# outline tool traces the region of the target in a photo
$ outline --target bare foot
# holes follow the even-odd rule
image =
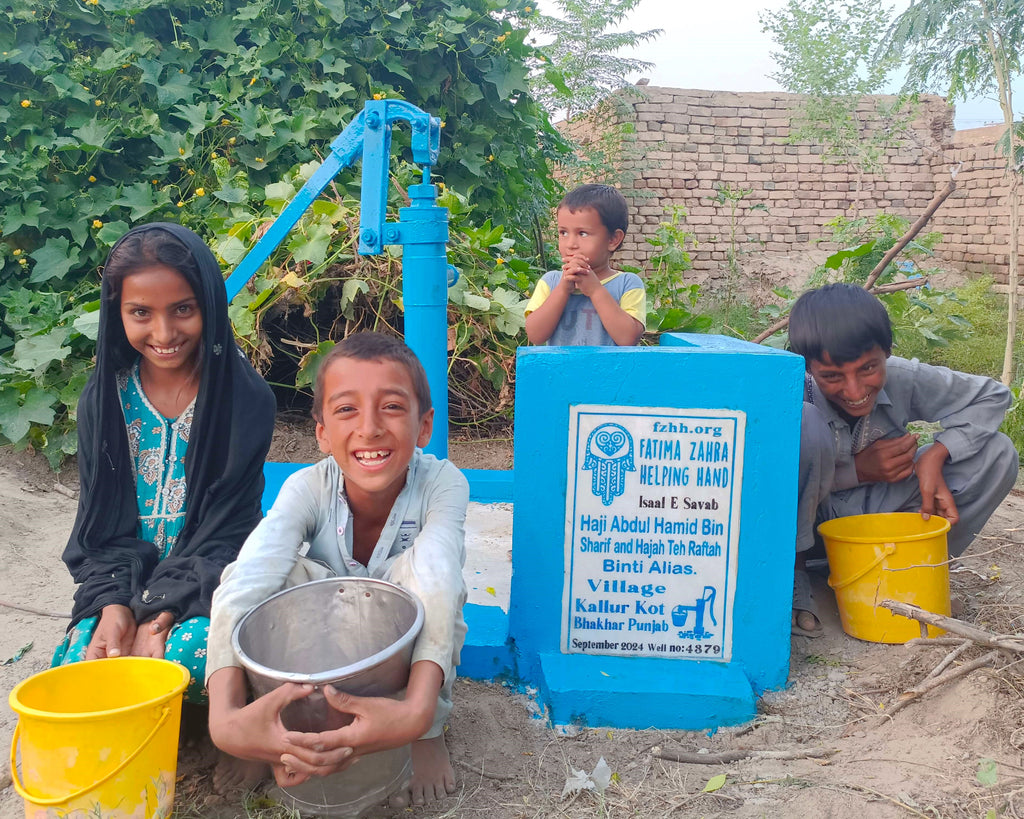
[[[234,792],[246,792],[253,789],[271,774],[270,766],[262,761],[246,760],[235,757],[223,752],[219,752],[219,758],[214,770],[213,779],[213,786],[216,793],[224,795]]]
[[[792,613],[791,626],[805,636],[817,636],[822,630],[821,623],[812,611],[804,610],[794,609]]]
[[[442,799],[456,790],[455,774],[450,759],[444,735],[432,738],[418,740],[412,743],[411,749],[413,769],[413,777],[408,789],[392,796],[389,800],[389,806],[396,808],[403,808],[411,805],[423,805],[429,802]]]

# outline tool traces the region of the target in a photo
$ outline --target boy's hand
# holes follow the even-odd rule
[[[359,756],[408,744],[419,738],[430,726],[433,714],[423,714],[409,700],[397,700],[380,697],[358,697],[338,691],[332,686],[325,686],[323,692],[328,704],[340,712],[352,715],[354,719],[350,724],[334,730],[317,733],[289,732],[283,737],[287,751],[279,758],[284,769],[306,777],[328,775],[346,768]]]
[[[85,660],[90,660],[131,655],[135,638],[136,624],[134,615],[129,607],[121,605],[109,605],[104,607],[86,652]]]
[[[916,455],[919,435],[908,434],[897,438],[878,440],[854,456],[855,467],[858,479],[862,483],[873,483],[877,482],[892,483],[905,479],[915,472],[914,459]]]
[[[564,257],[562,267],[563,273],[562,282],[571,283],[573,289],[589,297],[601,286],[600,281],[591,268],[589,259],[581,254]]]
[[[211,690],[209,724],[210,736],[216,746],[223,751],[241,759],[258,760],[277,765],[286,749],[284,737],[288,733],[281,720],[281,711],[294,701],[307,697],[314,691],[313,685],[302,685],[286,683],[242,707],[231,707],[232,696],[219,696]],[[239,668],[219,669],[211,679],[211,689],[221,689],[212,683],[217,674],[245,674]],[[289,784],[298,784],[303,779],[291,779]],[[275,767],[275,778],[280,772]]]
[[[917,463],[916,468],[922,500],[920,511],[925,520],[933,513],[945,518],[952,526],[959,522],[959,514],[953,497],[943,477],[942,468],[948,458],[948,450],[940,443],[935,443],[922,454]]]
[[[170,630],[174,623],[174,614],[165,610],[151,620],[139,625],[136,630],[133,646],[131,652],[132,656],[164,658],[166,640]]]

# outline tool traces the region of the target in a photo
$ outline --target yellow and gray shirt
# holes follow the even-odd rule
[[[605,328],[589,297],[579,292],[571,294],[554,332],[547,342],[547,346],[618,346]],[[618,272],[600,282],[626,313],[635,318],[644,326],[646,321],[646,295],[643,282],[635,273]],[[560,281],[563,274],[561,270],[547,272],[538,282],[525,310],[527,316],[543,304]]]

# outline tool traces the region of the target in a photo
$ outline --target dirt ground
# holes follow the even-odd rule
[[[401,811],[379,809],[373,817],[485,817],[491,819],[538,817],[877,817],[1024,817],[1024,670],[1008,655],[997,670],[982,668],[932,691],[890,717],[885,715],[904,691],[917,685],[952,650],[950,645],[886,646],[857,641],[841,632],[834,600],[822,576],[814,577],[815,591],[826,629],[822,638],[793,637],[790,682],[784,690],[765,693],[753,723],[716,732],[632,731],[585,728],[556,732],[535,717],[528,699],[500,685],[460,681],[447,739],[461,784],[457,795],[432,808]],[[37,456],[0,449],[0,560],[5,567],[0,602],[0,684],[6,692],[23,679],[48,667],[50,652],[64,631],[73,586],[59,557],[74,517],[76,477],[71,469],[56,477]],[[1024,497],[1017,491],[1006,500],[952,575],[954,591],[965,603],[964,620],[1001,634],[1024,630]],[[203,743],[183,748],[179,765],[177,817],[284,817],[250,799],[246,806],[210,796],[211,748]],[[452,458],[462,467],[507,468],[511,446],[507,440],[452,446]],[[564,783],[574,770],[592,771],[602,756],[616,775],[603,794],[584,792],[562,799]],[[285,427],[274,444],[276,460],[314,458],[300,424]],[[24,815],[7,771],[0,773],[0,819]],[[661,756],[684,753],[708,754],[709,762],[698,764],[670,762]],[[0,709],[0,735],[9,740],[16,720],[10,709]],[[754,754],[738,761],[716,762],[710,755],[740,750]],[[974,646],[954,661],[953,668],[985,653]],[[787,752],[805,758],[779,759],[758,753]]]

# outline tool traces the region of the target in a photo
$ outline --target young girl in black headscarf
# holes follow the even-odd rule
[[[234,560],[246,536],[261,518],[262,468],[271,440],[275,408],[272,392],[235,344],[229,321],[223,275],[212,252],[194,232],[173,223],[156,223],[132,229],[113,247],[104,268],[96,367],[78,402],[80,498],[76,521],[63,557],[77,585],[70,630],[54,655],[54,665],[124,655],[165,657],[188,668],[192,677],[185,700],[205,704],[205,662],[211,598],[224,566]]]

